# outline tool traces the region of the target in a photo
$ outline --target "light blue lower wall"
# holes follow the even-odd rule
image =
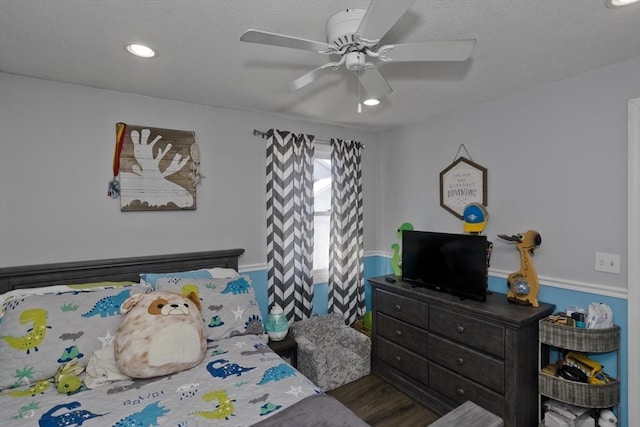
[[[248,275],[250,277],[255,290],[257,300],[263,319],[266,319],[268,312],[268,299],[267,276],[267,270],[247,271],[243,271],[240,265],[240,273],[244,275]]]
[[[614,314],[614,322],[621,326],[620,372],[617,372],[617,356],[613,353],[602,355],[589,355],[605,366],[605,372],[621,380],[621,402],[618,412],[623,414],[618,427],[628,427],[628,422],[625,418],[628,401],[628,377],[627,322],[627,300],[583,292],[567,290],[541,284],[538,297],[539,301],[555,304],[557,311],[564,311],[569,306],[587,307],[592,302],[604,303],[610,306]],[[267,275],[267,270],[242,272],[249,275],[254,285],[259,306],[264,318],[268,312]],[[364,279],[392,273],[389,257],[377,255],[364,257]],[[313,313],[323,314],[327,313],[328,293],[328,285],[324,283],[314,285]],[[489,290],[506,294],[507,286],[505,278],[490,276],[489,281]],[[371,309],[371,288],[367,281],[365,285],[365,294],[367,311]]]
[[[264,319],[268,313],[267,270],[260,270],[244,271],[240,265],[240,272],[244,275],[248,275],[251,279],[255,289],[257,301]],[[380,256],[369,256],[364,258],[364,272],[365,280],[369,278],[389,273],[385,264],[389,264],[388,259]],[[328,311],[328,283],[321,283],[314,285],[313,312],[319,314],[326,314]],[[365,289],[366,309],[370,311],[371,305],[370,286],[366,282]]]

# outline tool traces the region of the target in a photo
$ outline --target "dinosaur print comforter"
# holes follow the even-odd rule
[[[3,427],[18,426],[56,427],[61,426],[112,426],[116,427],[135,426],[170,426],[175,427],[218,426],[249,426],[260,422],[282,411],[307,397],[323,393],[314,384],[274,353],[256,335],[244,335],[221,340],[207,351],[207,356],[201,364],[191,369],[168,376],[142,380],[126,380],[113,382],[92,390],[85,389],[73,394],[60,394],[51,380],[38,382],[24,387],[4,390],[0,394],[0,423]]]

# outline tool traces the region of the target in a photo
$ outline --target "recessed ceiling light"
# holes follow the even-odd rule
[[[380,100],[374,98],[370,98],[365,100],[364,99],[363,103],[368,106],[375,106],[380,104]]]
[[[637,2],[640,0],[606,0],[606,6],[610,8],[616,8],[626,6]]]
[[[143,58],[152,58],[158,55],[153,49],[141,44],[129,44],[126,46],[126,50],[133,55]]]

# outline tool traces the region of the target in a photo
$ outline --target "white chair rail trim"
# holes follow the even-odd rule
[[[623,299],[628,299],[628,294],[627,289],[602,284],[585,282],[545,276],[539,276],[539,281],[542,286],[547,286],[579,292],[589,293]],[[248,264],[239,266],[239,272],[244,273],[267,270],[267,263],[262,264]],[[507,278],[511,271],[489,268],[489,274],[494,277]],[[314,276],[314,284],[326,283],[328,279],[326,273],[320,272],[320,274]],[[390,253],[382,252],[372,251],[365,253],[365,257],[372,256],[379,256],[391,259]]]

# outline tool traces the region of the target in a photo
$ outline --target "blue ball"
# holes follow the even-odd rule
[[[529,294],[530,292],[530,287],[528,283],[525,279],[521,278],[515,279],[511,286],[511,290],[516,294],[520,296],[525,296]]]

